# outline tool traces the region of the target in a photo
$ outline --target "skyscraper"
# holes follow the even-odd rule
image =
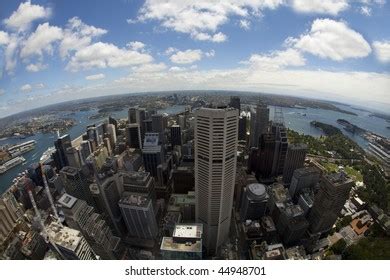
[[[16,212],[10,204],[5,200],[1,198],[0,199],[0,244],[4,243],[3,242],[8,236],[9,235],[16,225],[18,218]]]
[[[140,149],[142,148],[142,143],[140,125],[136,123],[130,123],[126,128],[126,141],[127,145],[131,148]]]
[[[289,192],[292,198],[296,198],[304,189],[311,188],[311,189],[318,183],[320,178],[320,174],[318,170],[316,168],[312,167],[304,167],[306,168],[302,168],[296,169],[293,173],[293,174],[289,188]]]
[[[250,138],[250,146],[253,147],[257,147],[259,143],[259,139],[260,135],[266,133],[268,129],[269,123],[269,110],[265,104],[260,101],[259,102],[256,108],[256,112],[251,112],[251,117]]]
[[[170,129],[171,143],[172,147],[177,145],[180,146],[182,145],[182,141],[181,128],[179,125],[174,125],[170,127]]]
[[[247,118],[246,116],[243,116],[239,117],[239,123],[238,136],[238,140],[245,141],[246,139],[246,130]]]
[[[93,201],[92,195],[89,189],[89,184],[86,177],[79,168],[67,166],[62,168],[60,172],[60,176],[66,192],[67,193],[75,197],[86,201],[90,206],[95,206],[94,199]]]
[[[215,253],[218,248],[227,238],[229,233],[234,191],[236,171],[236,163],[238,124],[238,110],[231,108],[201,108],[195,114],[195,182],[196,204],[196,220],[204,225],[205,240],[205,244],[209,254]]]
[[[115,252],[119,248],[120,239],[112,234],[111,229],[110,229],[101,215],[95,212],[93,207],[88,205],[85,201],[76,198],[67,194],[63,194],[61,198],[58,201],[65,216],[65,219],[68,225],[74,229],[80,230],[86,239],[88,243],[99,257],[106,260],[116,259]]]
[[[240,215],[241,221],[250,220],[259,220],[265,213],[267,205],[268,197],[269,197],[266,191],[266,185],[253,183],[249,185],[245,188],[243,193],[240,211]]]
[[[238,110],[239,115],[241,111],[241,108],[240,97],[236,96],[232,96],[230,99],[230,101],[229,106]]]
[[[307,145],[305,144],[290,144],[288,147],[283,173],[283,182],[288,185],[291,181],[293,174],[295,170],[303,167],[307,151]]]
[[[159,145],[159,134],[157,133],[146,133],[144,141],[144,145],[142,151],[144,167],[147,172],[150,172],[153,177],[157,177],[158,171],[157,173],[157,168],[162,162],[163,164],[163,154],[161,145]]]
[[[67,165],[68,165],[68,163],[66,155],[66,150],[71,147],[71,139],[70,137],[67,133],[66,135],[60,136],[54,143],[56,150],[53,156],[58,170]]]
[[[155,214],[154,207],[152,201],[147,194],[133,194],[125,192],[119,202],[119,205],[127,227],[130,236],[141,239],[146,239],[153,240],[157,236],[158,232],[158,227]]]
[[[321,179],[320,188],[316,194],[311,212],[309,214],[310,231],[313,233],[322,233],[330,230],[336,221],[345,203],[349,196],[350,191],[353,185],[353,180],[341,171],[340,173],[335,173],[323,175]]]
[[[96,256],[95,254],[80,231],[63,226],[54,222],[53,222],[48,226],[46,227],[46,231],[50,239],[56,246],[61,253],[62,257],[67,260],[95,260]]]

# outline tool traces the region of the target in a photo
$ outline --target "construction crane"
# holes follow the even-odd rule
[[[53,214],[56,219],[57,223],[59,223],[61,226],[62,224],[59,217],[57,210],[54,204],[53,198],[50,191],[47,181],[46,175],[44,171],[43,172],[43,167],[42,163],[40,163],[40,167],[42,178],[43,178],[44,186],[45,191],[50,203]]]

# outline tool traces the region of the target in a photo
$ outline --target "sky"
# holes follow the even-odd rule
[[[82,0],[57,1],[53,0],[19,1],[0,0],[0,117],[54,103],[97,96],[137,92],[173,90],[236,90],[262,92],[332,100],[376,109],[385,112],[390,112],[390,5],[386,0],[169,0]]]

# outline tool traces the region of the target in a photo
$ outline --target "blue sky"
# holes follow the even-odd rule
[[[385,0],[184,0],[112,0],[108,1],[76,0],[8,1],[0,0],[0,117],[41,106],[68,100],[104,95],[135,92],[169,90],[208,89],[246,90],[311,97],[346,102],[386,111],[390,110],[390,6]]]

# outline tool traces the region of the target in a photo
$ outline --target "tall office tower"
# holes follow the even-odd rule
[[[192,163],[189,163],[191,164],[179,166],[175,169],[172,172],[172,182],[173,192],[176,193],[185,194],[189,192],[190,191],[194,191],[195,182],[194,173],[194,167]]]
[[[273,176],[273,169],[275,157],[276,140],[274,134],[270,132],[271,133],[261,134],[258,148],[257,153],[254,151],[253,157],[255,157],[257,163],[252,166],[251,168],[255,168],[256,172],[256,177],[263,179],[268,179]],[[251,160],[252,164],[254,162]]]
[[[115,133],[118,134],[118,124],[117,120],[113,118],[110,116],[108,119],[109,124],[110,124],[114,125],[115,129]]]
[[[86,201],[90,206],[95,206],[94,199],[93,201],[92,195],[89,189],[89,184],[86,176],[82,173],[81,169],[68,166],[65,167],[60,170],[60,176],[66,192],[67,193],[75,197]]]
[[[244,192],[243,192],[241,205],[240,212],[240,217],[241,221],[252,220],[259,220],[265,213],[269,196],[267,194],[265,185],[256,183],[253,183],[244,188]]]
[[[67,260],[96,260],[96,256],[95,254],[80,231],[63,226],[54,222],[53,222],[48,226],[46,227],[46,231],[50,239],[50,241],[54,243],[60,252],[62,257]],[[57,251],[57,249],[52,248],[53,251]]]
[[[98,140],[98,145],[104,144],[103,143],[104,136],[105,130],[105,125],[104,123],[100,123],[96,128]]]
[[[42,174],[41,167],[39,163],[36,162],[29,165],[27,169],[28,177],[33,181],[36,186],[43,186],[43,179]]]
[[[123,185],[122,178],[121,174],[115,174],[89,186],[91,192],[96,202],[97,208],[99,212],[104,214],[105,217],[111,228],[113,228],[116,235],[119,236],[123,236],[127,233],[123,218],[120,211],[118,203],[120,199],[123,192]]]
[[[110,140],[112,148],[113,147],[114,147],[117,141],[117,134],[115,128],[116,127],[112,124],[107,124],[107,132],[109,135]]]
[[[137,107],[130,107],[128,110],[128,120],[129,124],[133,124],[137,123]]]
[[[86,140],[85,140],[81,142],[80,147],[80,157],[83,163],[85,163],[85,162],[88,157],[92,152],[92,149],[90,141]]]
[[[111,156],[113,152],[110,140],[108,137],[104,138],[103,141],[104,147],[106,147],[107,151],[109,156]]]
[[[174,125],[170,127],[171,144],[172,146],[173,147],[177,145],[180,146],[182,145],[182,138],[181,127],[178,125]]]
[[[280,207],[280,216],[278,221],[276,225],[278,232],[282,239],[284,244],[292,244],[298,242],[304,235],[309,226],[309,224],[306,219],[303,209],[299,205],[295,205],[291,203],[287,203]]]
[[[72,228],[81,231],[83,235],[96,254],[102,259],[107,260],[111,260],[116,259],[115,253],[118,249],[120,241],[120,238],[113,235],[110,229],[101,215],[95,212],[93,207],[88,205],[85,201],[76,198],[65,193],[61,197],[58,201],[65,216],[66,223]]]
[[[289,192],[291,197],[295,199],[298,197],[301,192],[305,189],[313,189],[314,186],[318,183],[320,178],[320,174],[318,170],[316,168],[312,167],[304,167],[306,168],[301,168],[294,171],[293,174],[289,188]]]
[[[240,118],[239,116],[239,121],[238,136],[238,140],[244,141],[246,140],[246,136],[247,134],[246,129],[247,117],[245,116],[241,116]]]
[[[214,254],[223,242],[225,242],[229,234],[235,184],[238,124],[238,110],[231,108],[218,109],[210,108],[202,108],[195,112],[195,182],[196,204],[196,220],[204,225],[205,239],[205,245],[209,254]]]
[[[152,127],[152,120],[150,119],[145,120],[143,121],[145,132],[145,133],[149,133],[153,132]]]
[[[56,150],[53,156],[58,170],[68,165],[68,162],[66,156],[66,152],[67,148],[71,147],[71,140],[70,136],[67,134],[58,138],[54,143]]]
[[[271,128],[272,132],[275,136],[275,149],[272,174],[274,176],[278,176],[283,174],[284,167],[287,153],[288,146],[287,131],[283,124],[274,124]]]
[[[272,218],[275,223],[277,223],[279,219],[281,212],[279,211],[283,208],[279,207],[284,205],[283,204],[291,202],[291,198],[288,191],[283,185],[278,183],[274,183],[267,188],[268,194],[269,196],[267,208],[267,211]]]
[[[288,146],[286,158],[283,173],[283,183],[289,185],[291,182],[292,177],[295,170],[303,167],[306,155],[308,148],[306,144],[300,144],[291,144]]]
[[[155,133],[159,133],[159,140],[162,142],[164,142],[164,132],[167,125],[167,119],[164,115],[160,114],[155,114],[151,116],[152,122],[152,131]]]
[[[260,135],[266,133],[268,129],[269,123],[269,110],[265,104],[260,101],[259,101],[258,105],[257,105],[255,114],[251,113],[251,117],[250,138],[251,139],[250,144],[251,147],[257,147],[259,143],[259,139]]]
[[[6,240],[17,224],[18,218],[17,214],[12,205],[7,201],[2,198],[0,198],[0,245],[2,245],[5,240]]]
[[[140,193],[145,194],[151,199],[155,202],[156,198],[155,187],[155,181],[149,172],[124,171],[120,171],[119,173],[122,179],[123,183],[123,191],[127,192],[136,193]]]
[[[181,114],[177,116],[177,122],[178,124],[183,130],[186,129],[186,115],[182,114]]]
[[[144,143],[142,151],[144,167],[147,172],[150,172],[153,177],[157,177],[158,173],[157,170],[158,165],[162,164],[164,158],[162,148],[160,144],[159,146],[159,134],[157,133],[146,133],[145,136]]]
[[[155,239],[158,233],[158,227],[156,217],[152,200],[148,198],[147,194],[133,194],[124,192],[121,199],[119,202],[119,205],[127,227],[130,236],[141,239],[146,239],[151,240]]]
[[[81,161],[78,150],[74,147],[70,147],[66,149],[66,152],[65,152],[68,164],[68,166],[74,167],[75,168],[79,168],[82,166]]]
[[[241,108],[240,97],[236,96],[232,96],[230,99],[230,101],[229,106],[238,110],[239,115],[241,111]]]
[[[176,224],[173,232],[172,237],[163,237],[160,249],[164,260],[198,260],[202,259],[202,242],[203,224]]]
[[[145,130],[145,124],[144,122],[146,118],[146,109],[144,108],[134,107],[130,107],[128,113],[128,118],[129,124],[139,124],[140,130],[141,139],[143,139],[146,131]]]
[[[142,148],[140,125],[135,123],[131,123],[133,124],[129,124],[126,128],[126,141],[127,145],[131,148],[140,149]]]
[[[98,136],[97,131],[95,125],[91,125],[87,126],[87,135],[88,139],[91,143],[92,147],[92,151],[94,151],[97,147],[99,145],[98,140]]]
[[[317,193],[316,193],[313,206],[309,215],[310,231],[313,233],[320,233],[329,231],[331,229],[339,215],[345,203],[349,196],[350,191],[354,183],[352,179],[348,177],[345,173],[341,172],[339,173],[335,173],[323,175],[321,179],[320,187]]]

